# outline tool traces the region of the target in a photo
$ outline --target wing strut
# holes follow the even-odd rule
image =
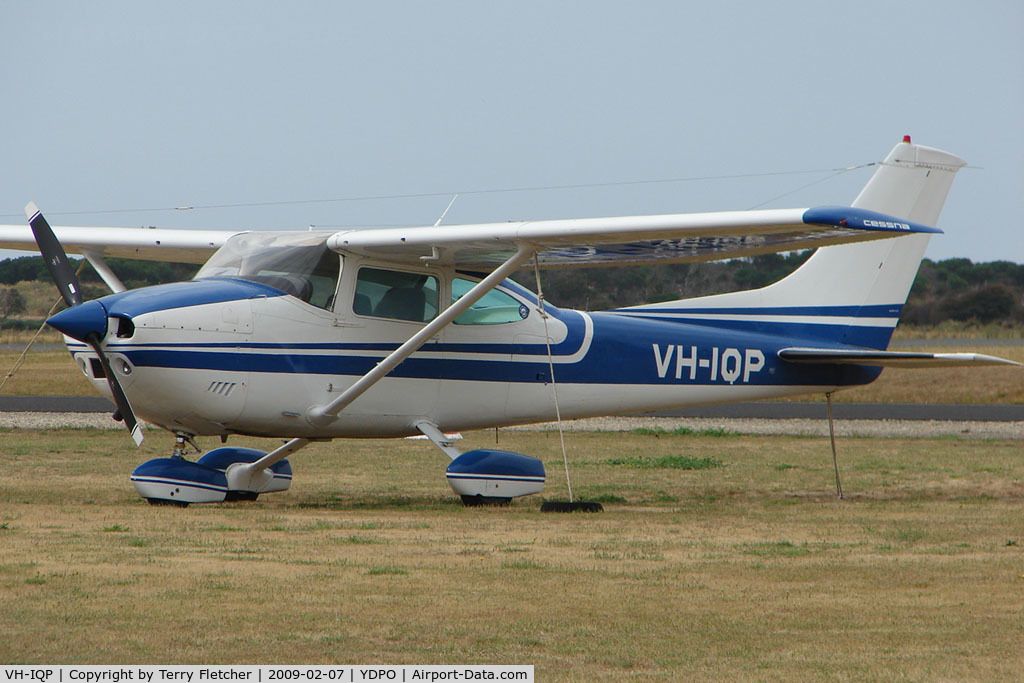
[[[102,256],[102,252],[97,251],[90,249],[82,249],[82,254],[113,293],[119,293],[127,290],[127,288],[110,268]]]
[[[434,423],[425,420],[416,423],[415,426],[419,431],[429,439],[446,455],[453,460],[459,457],[462,453],[445,435]]]
[[[430,339],[440,332],[487,293],[533,256],[533,246],[521,244],[515,254],[446,309],[437,317],[381,361],[334,400],[325,405],[311,407],[307,412],[307,421],[316,426],[325,426],[336,418],[341,411],[389,373]]]
[[[293,438],[275,450],[268,453],[261,458],[251,463],[239,462],[234,463],[228,467],[225,473],[227,478],[229,491],[251,491],[260,492],[273,478],[273,474],[269,468],[312,442],[310,438]]]
[[[307,417],[312,424],[321,426],[330,423],[343,409],[454,320],[532,256],[534,248],[523,244],[514,255],[450,306],[440,315],[384,359],[332,402],[323,406],[314,406],[307,411]],[[230,490],[259,491],[271,475],[267,468],[309,444],[314,438],[293,438],[285,444],[252,463],[234,463],[226,472]],[[421,425],[416,426],[429,435]]]

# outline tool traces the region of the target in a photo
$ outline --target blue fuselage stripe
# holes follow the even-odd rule
[[[862,384],[876,377],[880,369],[790,364],[777,358],[778,349],[798,345],[828,348],[884,348],[892,328],[742,321],[667,321],[605,313],[593,313],[593,334],[587,353],[571,363],[570,357],[586,345],[583,317],[578,324],[570,324],[567,339],[552,348],[557,382],[585,384],[648,384],[841,385]],[[346,376],[360,376],[372,369],[395,344],[195,344],[151,345],[111,343],[107,350],[124,354],[134,366],[230,371],[244,373],[277,373]],[[392,377],[523,383],[547,382],[551,378],[544,344],[449,344],[435,343],[406,360],[391,373]],[[85,345],[72,347],[73,351],[86,349]]]

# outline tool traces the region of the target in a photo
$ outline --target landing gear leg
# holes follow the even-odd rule
[[[192,435],[184,432],[175,432],[175,443],[171,457],[176,458],[183,459],[186,452],[186,444],[192,447],[197,454],[202,451],[195,442]]]

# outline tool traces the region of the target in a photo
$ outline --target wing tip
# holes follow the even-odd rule
[[[895,235],[920,233],[933,234],[943,234],[942,230],[936,227],[878,212],[851,206],[819,206],[806,209],[802,217],[804,224],[820,225],[836,228],[854,229],[870,232],[890,233]]]

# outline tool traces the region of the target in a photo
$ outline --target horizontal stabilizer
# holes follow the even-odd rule
[[[792,363],[853,365],[883,367],[926,368],[964,366],[1000,365],[1022,365],[1014,361],[976,353],[938,353],[861,350],[792,347],[782,349],[777,353],[781,359]]]

